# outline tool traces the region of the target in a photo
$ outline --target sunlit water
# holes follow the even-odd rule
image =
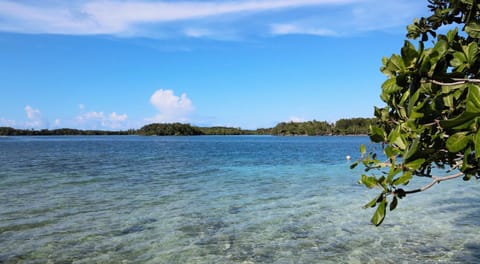
[[[442,183],[423,193],[412,195],[401,201],[396,211],[389,212],[383,226],[375,227],[368,223],[373,212],[361,208],[378,193],[356,184],[362,169],[351,171],[346,156],[357,157],[360,143],[370,144],[367,137],[270,137],[266,136],[198,137],[117,137],[0,137],[0,263],[293,263],[480,263],[480,185],[476,182],[451,181]]]

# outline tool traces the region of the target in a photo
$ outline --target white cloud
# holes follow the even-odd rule
[[[24,109],[26,113],[28,121],[26,121],[25,126],[28,128],[36,128],[36,129],[40,128],[44,125],[44,121],[43,123],[42,118],[40,110],[34,108],[28,105],[24,108]]]
[[[128,117],[127,114],[119,115],[115,112],[112,112],[109,116],[110,121],[121,122],[127,120]]]
[[[329,29],[321,28],[316,28],[311,26],[307,26],[295,24],[275,24],[271,25],[271,33],[275,35],[299,34],[309,35],[326,36],[333,36],[338,35],[336,32]]]
[[[85,105],[83,104],[79,104],[78,106],[80,110],[84,110],[85,109]]]
[[[133,36],[171,38],[182,36],[197,38],[207,38],[219,40],[237,40],[247,36],[303,34],[322,36],[346,36],[361,32],[396,29],[404,31],[405,25],[411,22],[414,17],[425,15],[426,5],[423,1],[413,0],[296,0],[233,0],[223,1],[219,0],[193,1],[108,0],[46,1],[24,1],[0,0],[0,31],[27,33],[38,33],[80,35],[105,34],[120,36]]]
[[[16,127],[30,129],[37,129],[50,128],[48,129],[58,128],[61,126],[83,129],[128,129],[127,125],[128,118],[128,114],[119,114],[116,112],[112,112],[108,114],[101,112],[92,111],[80,114],[73,119],[60,120],[60,118],[56,118],[51,122],[44,118],[40,110],[36,109],[29,105],[26,105],[24,109],[26,116],[26,121],[18,122],[1,117],[0,118],[0,126]]]
[[[3,117],[0,117],[0,126],[12,127],[16,126],[16,121],[14,120],[7,119]]]
[[[214,33],[207,29],[195,28],[186,28],[183,33],[187,36],[189,37],[196,38],[208,37],[209,36],[215,35]]]
[[[86,120],[93,120],[98,119],[102,120],[106,117],[105,116],[103,112],[99,112],[91,111],[93,112],[88,112],[81,116],[83,118]]]
[[[46,3],[36,5],[11,1],[0,1],[0,30],[27,33],[45,33],[78,35],[95,34],[130,35],[140,34],[143,25],[160,24],[185,21],[191,24],[195,21],[227,15],[231,17],[236,14],[256,14],[271,11],[313,6],[337,6],[361,2],[365,0],[259,0],[225,1],[214,0],[206,1],[159,1],[155,2],[147,1],[123,1],[107,0],[103,1],[89,0],[75,4],[56,2],[56,6]],[[196,35],[194,31],[186,30],[185,34]]]
[[[37,109],[32,108],[31,106],[27,105],[24,109],[27,115],[28,119],[39,119],[41,116],[40,111]]]
[[[120,115],[115,112],[106,115],[104,112],[91,111],[77,116],[76,121],[77,125],[84,129],[124,129],[125,122],[128,118],[128,114],[124,114]]]
[[[159,112],[154,118],[149,118],[145,121],[152,122],[185,122],[188,120],[188,116],[194,109],[192,102],[184,92],[180,97],[176,96],[172,90],[167,90],[159,89],[150,97],[150,102]]]
[[[344,28],[354,24],[356,30],[363,31],[370,31],[381,30],[396,27],[400,27],[404,28],[407,24],[412,22],[414,18],[422,15],[425,16],[427,10],[426,1],[409,1],[385,0],[380,4],[375,0],[369,0],[363,4],[354,6],[350,11],[349,20],[344,22]]]
[[[365,0],[360,2],[344,6],[336,6],[329,9],[321,10],[317,13],[303,16],[296,18],[270,24],[270,33],[273,35],[280,35],[299,34],[323,36],[347,36],[364,32],[389,30],[394,29],[404,30],[405,26],[412,22],[413,18],[425,15],[426,8],[424,2],[411,0],[406,1],[388,0],[384,0],[380,2],[375,0]]]
[[[85,5],[83,11],[90,15],[103,25],[108,25],[108,28],[115,29],[127,28],[131,23],[152,22],[166,22],[195,19],[228,14],[244,12],[256,12],[313,5],[340,4],[355,2],[355,0],[273,0],[251,1],[216,1],[190,2],[184,1],[180,2],[123,2],[113,1],[91,2]]]

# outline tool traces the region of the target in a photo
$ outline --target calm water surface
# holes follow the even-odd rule
[[[367,137],[270,137],[266,136],[200,137],[8,137],[0,138],[0,263],[480,263],[480,185],[476,182],[445,182],[426,192],[407,197],[379,228],[370,225],[369,220],[373,211],[360,208],[377,194],[356,184],[362,170],[351,171],[345,156],[358,157],[358,146],[362,143],[368,144]]]

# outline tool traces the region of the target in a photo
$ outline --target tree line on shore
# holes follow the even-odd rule
[[[212,127],[203,127],[193,126],[189,124],[175,123],[156,123],[146,125],[139,129],[131,129],[123,131],[84,130],[64,128],[51,130],[47,129],[38,130],[28,129],[17,129],[9,127],[0,127],[0,136],[46,136],[69,135],[131,135],[154,136],[181,136],[204,135],[264,135],[287,136],[308,136],[331,135],[356,135],[367,134],[370,125],[377,123],[375,118],[351,118],[349,119],[341,119],[332,124],[326,121],[288,122],[282,122],[271,128],[262,128],[254,130],[247,130],[239,128],[218,126]]]

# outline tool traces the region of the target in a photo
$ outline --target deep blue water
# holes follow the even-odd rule
[[[388,213],[383,226],[377,227],[368,224],[373,210],[365,210],[361,207],[378,193],[356,184],[362,169],[350,170],[346,155],[357,157],[361,142],[372,148],[367,137],[284,137],[250,136],[152,137],[117,136],[109,137],[0,137],[0,263],[332,263],[480,263],[480,185],[476,182],[451,181],[442,183],[426,192],[410,196],[400,202],[397,210]]]

